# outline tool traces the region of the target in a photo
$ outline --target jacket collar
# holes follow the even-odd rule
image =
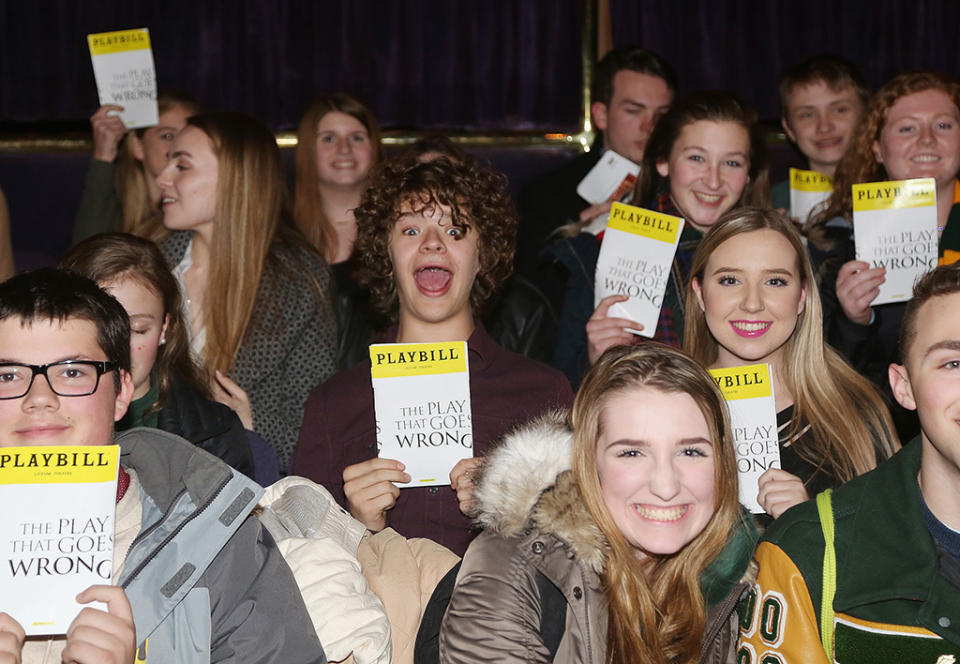
[[[960,591],[940,576],[935,546],[922,518],[918,480],[921,459],[922,443],[918,437],[873,471],[853,481],[862,483],[854,501],[845,501],[838,510],[835,503],[835,518],[839,521],[845,516],[853,516],[849,537],[844,537],[838,528],[837,557],[837,591],[834,602],[835,610],[844,611],[857,607],[892,600],[912,600],[920,603],[918,618],[923,625],[960,643],[960,624],[947,629],[940,623],[940,617],[960,614]]]
[[[517,536],[532,526],[557,536],[567,543],[578,558],[596,573],[602,572],[609,544],[584,507],[582,497],[570,471],[572,452],[572,433],[566,424],[563,412],[555,412],[514,431],[505,438],[503,443],[487,454],[479,476],[475,495],[478,511],[476,519],[481,526],[505,537]],[[749,565],[758,535],[750,517],[741,511],[740,524],[719,556],[707,567],[701,579],[701,586],[708,604],[712,605],[723,600],[740,581],[756,574]]]
[[[151,497],[161,511],[166,511],[182,488],[186,489],[195,504],[204,504],[233,474],[231,468],[208,453],[179,437],[156,429],[134,428],[116,435],[115,442],[121,446],[121,462],[124,467],[136,469],[143,491]]]

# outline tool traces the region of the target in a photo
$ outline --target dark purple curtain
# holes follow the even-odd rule
[[[895,74],[912,69],[935,69],[956,76],[960,73],[960,3],[953,0],[705,0],[652,1],[610,0],[614,45],[639,44],[660,53],[676,66],[682,89],[723,88],[736,91],[755,105],[765,119],[779,116],[778,85],[783,69],[803,57],[822,52],[838,53],[859,64],[873,87],[878,87]]]
[[[193,92],[207,107],[244,111],[259,116],[276,128],[292,128],[313,97],[337,90],[349,91],[369,103],[384,125],[394,127],[460,127],[472,129],[576,129],[579,123],[581,78],[580,49],[581,4],[579,0],[240,0],[228,2],[201,0],[134,1],[125,0],[40,0],[0,3],[0,121],[25,121],[87,118],[97,107],[96,91],[85,38],[88,33],[140,27],[149,27],[160,85]]]

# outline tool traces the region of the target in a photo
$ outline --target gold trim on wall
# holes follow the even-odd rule
[[[412,143],[424,136],[441,132],[454,142],[465,147],[482,148],[519,147],[545,147],[581,151],[588,151],[594,137],[590,113],[590,95],[597,44],[597,0],[583,0],[582,7],[584,16],[581,41],[582,89],[582,105],[579,132],[574,134],[563,133],[521,132],[506,131],[498,132],[475,132],[432,130],[416,131],[384,131],[382,143],[386,146],[400,146]],[[22,133],[11,132],[0,134],[0,153],[73,152],[92,152],[92,138],[87,131],[72,131],[49,134],[29,130]],[[277,132],[277,142],[282,149],[293,149],[297,143],[295,132]]]

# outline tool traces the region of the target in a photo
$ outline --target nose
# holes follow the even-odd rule
[[[169,159],[167,163],[157,176],[155,181],[160,188],[172,185],[172,163]]]
[[[338,137],[336,141],[336,152],[339,154],[349,154],[352,150],[352,146],[350,141],[348,137]]]
[[[929,145],[935,142],[933,130],[929,124],[921,123],[919,130],[918,143]]]
[[[712,189],[719,189],[721,185],[720,170],[720,165],[718,161],[707,165],[707,171],[703,179],[705,184]]]
[[[51,409],[55,410],[59,405],[59,398],[53,391],[45,375],[36,375],[28,392],[23,398],[22,410],[31,411],[37,409]]]
[[[435,253],[445,251],[444,234],[444,228],[433,225],[428,225],[421,236],[420,251],[426,253]]]
[[[740,307],[743,311],[754,313],[760,311],[764,308],[760,286],[757,284],[747,284],[743,292],[743,299],[741,300]]]
[[[834,125],[828,113],[824,113],[817,116],[816,132],[819,134],[825,134],[830,132],[834,129]]]
[[[658,498],[666,502],[671,500],[679,494],[681,484],[679,474],[674,465],[674,457],[671,455],[663,458],[658,458],[654,460],[654,467],[650,478],[649,487],[652,494]]]

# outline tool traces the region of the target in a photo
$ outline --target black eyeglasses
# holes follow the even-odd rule
[[[45,377],[52,391],[59,396],[76,397],[93,394],[98,388],[100,376],[118,368],[118,363],[107,361],[66,360],[42,365],[14,364],[0,364],[0,400],[20,398],[26,395],[31,389],[35,377],[39,374]]]

